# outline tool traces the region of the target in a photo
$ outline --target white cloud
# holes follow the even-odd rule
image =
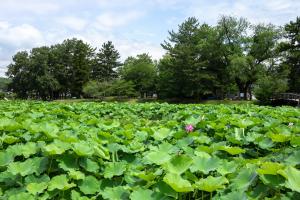
[[[1,12],[8,12],[13,11],[17,13],[20,12],[28,12],[38,14],[46,14],[57,11],[60,9],[60,5],[59,5],[58,1],[48,0],[49,1],[33,0],[22,0],[24,1],[16,0],[1,0],[1,2],[0,6]]]
[[[148,53],[157,59],[163,55],[164,51],[160,46],[160,42],[167,38],[167,30],[176,29],[178,24],[182,22],[186,17],[195,16],[199,18],[200,22],[205,22],[214,25],[222,14],[248,18],[253,23],[273,23],[279,25],[283,25],[291,20],[295,20],[296,16],[300,14],[300,0],[213,0],[209,1],[203,0],[152,0],[148,1],[138,0],[66,0],[0,0],[0,75],[3,74],[3,67],[7,65],[17,50],[29,49],[33,47],[44,45],[50,45],[62,42],[64,39],[76,37],[85,41],[95,47],[100,47],[103,42],[111,40],[119,51],[124,59],[128,56],[134,56],[141,53]]]
[[[265,0],[256,0],[248,1],[250,0],[226,1],[221,1],[217,3],[207,3],[207,1],[199,0],[201,1],[193,1],[190,5],[186,10],[186,16],[195,16],[199,18],[202,22],[204,21],[211,24],[215,24],[221,15],[232,15],[240,17],[244,17],[254,23],[273,23],[278,25],[282,25],[286,23],[290,20],[294,20],[293,17],[296,17],[299,12],[300,14],[300,1],[292,0],[271,0],[273,1]]]
[[[0,77],[5,77],[5,73],[7,70],[6,66],[8,66],[10,62],[10,60],[0,60]]]
[[[96,1],[98,5],[102,7],[107,7],[105,8],[110,7],[108,8],[115,7],[131,7],[139,4],[142,2],[139,0],[129,0],[123,1],[125,0],[98,0]]]
[[[146,53],[153,57],[151,58],[157,59],[161,58],[164,53],[165,53],[163,49],[161,48],[159,44],[155,44],[150,42],[138,41],[122,40],[118,40],[120,41],[116,41],[116,48],[119,50],[122,57],[122,60],[124,60],[129,56],[135,56],[139,54]]]
[[[127,12],[106,12],[98,16],[96,20],[95,27],[100,30],[110,30],[114,28],[124,26],[134,21],[143,16],[143,13],[138,11],[129,11]]]
[[[34,45],[40,45],[43,40],[43,38],[42,34],[38,29],[31,25],[27,24],[23,24],[15,26],[13,26],[7,22],[0,22],[0,44],[2,45],[6,45],[16,47],[22,47],[24,48],[31,47]]]
[[[58,19],[58,22],[67,27],[71,29],[76,31],[80,31],[84,29],[86,27],[87,23],[87,21],[81,18],[72,16],[66,16],[68,17],[63,17]]]

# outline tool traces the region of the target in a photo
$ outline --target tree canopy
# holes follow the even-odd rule
[[[238,98],[251,99],[253,95],[262,100],[270,98],[272,94],[287,91],[300,93],[300,48],[299,44],[300,18],[285,25],[284,28],[270,24],[251,24],[247,19],[230,16],[221,16],[217,24],[213,26],[205,23],[200,23],[197,18],[191,17],[179,25],[177,30],[169,30],[169,36],[161,45],[166,52],[160,60],[153,60],[149,54],[145,53],[128,57],[122,64],[120,53],[111,41],[106,42],[98,49],[76,38],[66,40],[59,44],[34,48],[30,51],[19,51],[13,57],[13,61],[8,67],[7,75],[10,80],[8,88],[22,98],[32,98],[51,99],[71,97],[100,97],[109,95],[124,96],[134,96],[138,93],[140,97],[149,96],[155,93],[161,98],[189,98],[196,99],[215,98],[222,99],[232,96],[237,96]]]

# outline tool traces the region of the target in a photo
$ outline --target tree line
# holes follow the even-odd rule
[[[10,80],[9,89],[15,93],[21,98],[30,98],[53,99],[75,97],[89,97],[98,98],[106,96],[126,96],[130,97],[139,96],[143,97],[156,94],[161,98],[190,98],[194,99],[213,98],[223,99],[239,94],[238,98],[251,99],[253,94],[262,101],[267,101],[273,94],[287,91],[300,93],[300,17],[282,27],[269,24],[252,24],[246,19],[223,15],[215,26],[201,23],[194,17],[189,18],[177,27],[176,31],[169,31],[169,37],[161,45],[167,53],[158,61],[154,60],[147,54],[141,54],[134,57],[129,57],[122,63],[120,59],[120,54],[111,41],[106,42],[98,49],[76,38],[66,40],[60,44],[46,47],[33,48],[30,52],[22,51],[15,54],[6,74]]]

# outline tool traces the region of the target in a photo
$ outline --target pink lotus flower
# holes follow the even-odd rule
[[[185,130],[188,132],[193,132],[194,128],[193,125],[190,124],[185,126]]]

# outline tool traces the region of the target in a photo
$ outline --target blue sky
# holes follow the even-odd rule
[[[87,42],[96,47],[100,47],[103,42],[111,40],[119,51],[124,59],[128,56],[133,56],[140,53],[149,53],[153,58],[157,59],[161,57],[164,52],[160,45],[168,36],[168,30],[176,29],[178,24],[184,21],[187,17],[194,16],[198,18],[200,22],[204,22],[214,25],[221,15],[233,15],[239,17],[245,17],[253,23],[272,23],[278,25],[283,25],[291,20],[295,20],[296,16],[300,14],[300,0],[197,0],[89,0],[0,0],[0,76],[3,76],[7,65],[11,62],[11,58],[17,51],[24,50],[28,50],[33,47],[55,44],[61,42],[65,39],[75,37],[79,38]]]

